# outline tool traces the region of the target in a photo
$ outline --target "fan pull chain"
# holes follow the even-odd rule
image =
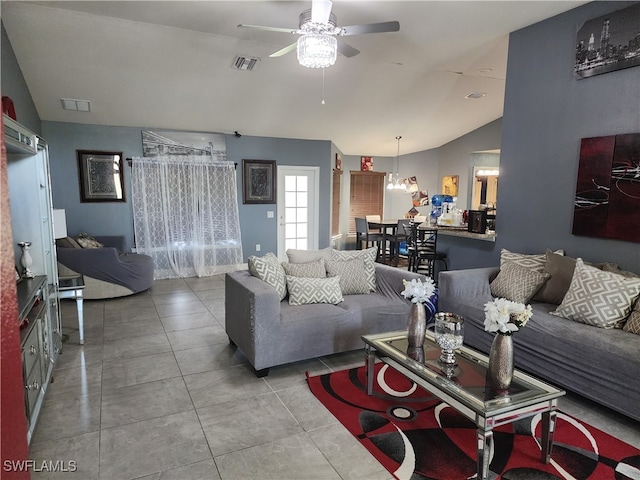
[[[324,100],[325,92],[325,68],[322,68],[322,99],[321,104],[324,105],[325,105],[325,98]]]

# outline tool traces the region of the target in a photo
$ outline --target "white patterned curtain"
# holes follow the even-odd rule
[[[242,254],[237,195],[235,168],[233,162],[213,160],[211,156],[159,156],[132,158],[132,199],[136,250],[140,253],[152,256],[155,264],[154,279],[209,276],[239,269],[242,263]]]

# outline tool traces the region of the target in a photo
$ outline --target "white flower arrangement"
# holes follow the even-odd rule
[[[531,305],[526,305],[508,300],[504,298],[497,298],[490,302],[487,302],[484,307],[485,315],[484,327],[487,332],[496,332],[503,335],[511,335],[524,327],[532,315]]]
[[[436,287],[432,278],[428,277],[424,283],[419,279],[412,279],[410,282],[403,278],[403,284],[405,288],[401,293],[405,298],[410,299],[412,303],[423,303],[431,299],[435,292]]]

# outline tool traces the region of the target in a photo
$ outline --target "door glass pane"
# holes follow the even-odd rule
[[[308,189],[307,184],[307,180],[308,180],[306,176],[298,176],[297,179],[297,191],[302,191],[306,192]]]
[[[296,208],[285,208],[285,223],[295,223],[296,221]]]
[[[300,239],[301,238],[306,239],[307,237],[307,224],[305,223],[298,223],[297,226],[296,233],[296,237]]]
[[[285,178],[285,191],[295,191],[296,189],[296,176],[286,175]]]
[[[307,200],[308,196],[307,192],[299,192],[298,194],[297,192],[296,202],[296,206],[301,207],[307,207]]]
[[[285,238],[289,239],[290,238],[294,238],[297,236],[297,232],[296,225],[298,224],[293,223],[289,223],[285,225]]]

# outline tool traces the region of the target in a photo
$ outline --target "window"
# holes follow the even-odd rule
[[[383,210],[384,191],[385,185],[385,172],[357,171],[350,171],[350,204],[349,227],[349,233],[353,235],[356,231],[354,218],[359,217],[364,217],[367,215],[380,215],[382,218]]]
[[[331,235],[334,236],[340,234],[340,216],[341,194],[341,188],[342,170],[334,170],[332,180],[332,200]]]

